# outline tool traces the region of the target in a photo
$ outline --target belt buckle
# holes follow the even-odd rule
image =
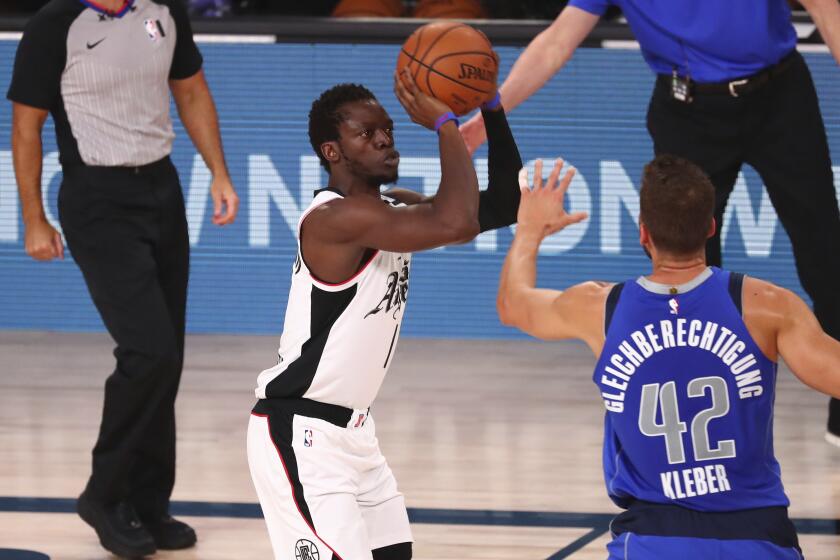
[[[735,89],[737,87],[745,84],[750,81],[747,79],[740,79],[742,80],[737,80],[729,82],[728,85],[729,92],[731,96],[737,98],[739,96]]]

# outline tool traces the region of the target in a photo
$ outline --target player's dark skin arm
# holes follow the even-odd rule
[[[496,109],[482,111],[488,134],[488,189],[480,191],[479,198],[478,219],[481,232],[512,225],[516,220],[521,192],[518,183],[518,174],[523,165],[520,153],[510,128],[502,106]],[[431,203],[436,196],[424,196],[417,192],[405,189],[395,188],[385,193],[406,204]],[[471,241],[471,237],[458,242]]]
[[[390,118],[378,103],[356,102],[346,105],[347,118],[339,125],[340,140],[326,143],[321,147],[323,155],[330,163],[330,186],[341,191],[346,196],[318,207],[304,221],[302,229],[302,248],[307,265],[318,278],[328,282],[341,282],[351,277],[373,250],[410,252],[448,245],[460,239],[471,238],[478,234],[478,190],[477,177],[470,157],[453,121],[448,122],[441,127],[439,134],[441,181],[437,196],[428,204],[394,207],[384,203],[379,196],[381,179],[375,176],[375,170],[383,170],[395,153]],[[399,100],[413,121],[433,130],[435,121],[449,110],[444,104],[420,92],[409,75],[395,78],[395,91]]]

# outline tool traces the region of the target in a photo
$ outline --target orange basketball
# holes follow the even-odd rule
[[[487,18],[487,14],[478,0],[421,0],[415,8],[413,16],[417,18],[427,18],[431,19],[442,18],[475,19]]]
[[[334,9],[332,15],[335,17],[399,17],[403,15],[404,7],[401,0],[342,0]]]
[[[498,70],[491,43],[483,33],[463,23],[444,21],[438,21],[420,27],[403,44],[397,62],[398,72],[408,67],[418,86],[423,92],[436,98],[447,104],[457,115],[467,114],[485,101],[493,90]]]

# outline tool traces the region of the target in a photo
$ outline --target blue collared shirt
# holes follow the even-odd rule
[[[568,4],[600,16],[612,5],[619,6],[641,47],[644,58],[655,73],[670,75],[675,68],[681,76],[687,75],[697,82],[722,82],[753,74],[777,62],[786,54],[795,48],[797,36],[791,21],[791,13],[786,0],[570,0]]]

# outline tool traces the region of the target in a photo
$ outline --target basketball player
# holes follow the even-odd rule
[[[326,91],[313,103],[309,125],[311,144],[329,174],[328,187],[318,192],[298,223],[298,247],[277,365],[261,373],[256,393],[259,400],[252,413],[248,431],[248,461],[277,559],[408,560],[412,553],[412,538],[404,500],[378,445],[370,407],[393,359],[408,294],[411,252],[468,241],[481,231],[514,223],[519,197],[517,174],[522,162],[496,93],[483,108],[490,141],[488,190],[479,193],[476,173],[453,114],[446,105],[420,92],[408,73],[395,81],[395,93],[413,121],[438,132],[442,177],[436,196],[426,198],[407,190],[392,189],[380,195],[380,185],[396,182],[399,155],[394,146],[393,121],[371,92],[359,85],[343,84]]]
[[[586,217],[582,214],[566,215],[562,199],[574,173],[570,170],[558,185],[562,164],[558,161],[545,186],[537,164],[533,190],[529,190],[525,173],[516,234],[502,271],[497,304],[501,320],[541,339],[582,339],[599,359],[593,377],[606,408],[603,465],[610,499],[625,510],[610,524],[614,540],[608,545],[609,559],[801,559],[801,555],[773,450],[772,421],[777,360],[781,356],[800,381],[826,394],[840,396],[840,343],[824,333],[809,307],[794,293],[763,281],[706,265],[704,249],[706,239],[714,233],[714,186],[697,166],[676,156],[660,155],[645,167],[640,196],[640,242],[652,259],[652,273],[617,285],[589,281],[562,291],[535,288],[537,250],[544,237]]]

